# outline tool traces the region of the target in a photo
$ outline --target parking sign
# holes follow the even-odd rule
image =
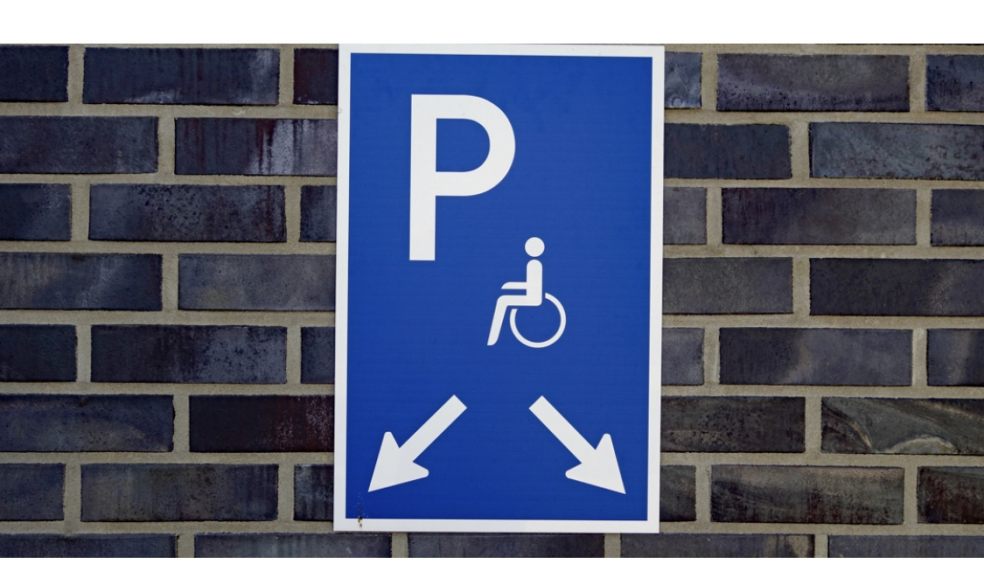
[[[336,349],[335,530],[401,531],[655,532],[658,528],[662,204],[663,50],[657,47],[341,47],[340,56]]]

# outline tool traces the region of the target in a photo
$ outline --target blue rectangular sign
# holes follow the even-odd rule
[[[342,47],[340,67],[336,352],[335,530],[653,532],[658,529],[660,308],[662,215],[663,50],[655,47],[405,47]]]

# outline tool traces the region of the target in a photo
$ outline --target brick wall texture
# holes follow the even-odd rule
[[[662,514],[662,534],[353,534],[332,532],[337,51],[330,47],[0,47],[0,556],[984,556],[984,48],[956,46],[731,46],[668,46],[666,73]]]

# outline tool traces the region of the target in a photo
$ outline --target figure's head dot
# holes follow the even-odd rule
[[[537,237],[530,237],[525,244],[525,249],[528,255],[535,258],[543,254],[545,247],[544,241]]]

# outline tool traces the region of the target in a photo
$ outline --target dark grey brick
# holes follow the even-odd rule
[[[984,386],[984,330],[928,330],[928,382],[930,386]]]
[[[157,118],[131,117],[76,117],[0,116],[0,173],[87,174],[130,173],[154,173],[157,169]]]
[[[931,241],[934,246],[984,246],[984,190],[933,190],[932,195],[932,219]]]
[[[929,454],[984,455],[984,400],[952,399],[824,398],[822,406],[822,448],[824,452],[875,454]]]
[[[334,383],[335,367],[335,327],[305,327],[301,329],[302,351],[301,382],[306,383]]]
[[[830,386],[849,385],[907,386],[911,384],[911,332],[904,330],[757,328],[722,328],[720,332],[720,376],[722,384],[826,385]]]
[[[718,56],[718,77],[717,110],[725,111],[909,111],[908,74],[908,56],[853,55],[723,54]]]
[[[802,452],[804,448],[804,400],[800,398],[712,397],[663,397],[661,423],[662,432],[661,447],[662,452]]]
[[[177,174],[301,175],[310,176],[335,176],[336,170],[337,137],[336,119],[256,119],[234,118],[178,118],[176,122],[175,170]]]
[[[893,259],[811,259],[811,315],[963,316],[984,316],[984,300],[979,297],[984,280],[984,260],[915,260]]]
[[[915,244],[916,196],[914,190],[864,189],[731,188],[722,190],[723,241],[727,244],[804,244],[811,245],[896,244]]]
[[[26,184],[0,184],[0,212],[3,216],[0,220],[0,240],[69,240],[71,231],[70,215],[71,209],[70,189],[68,185]]]
[[[118,185],[95,185],[91,187],[90,197],[89,238],[96,240],[240,242],[285,242],[284,192],[282,186],[231,186],[122,184]]]
[[[92,326],[92,380],[99,382],[188,382],[266,384],[286,383],[286,329],[281,327],[219,326],[98,326]]]
[[[335,256],[328,255],[182,255],[179,264],[179,308],[187,310],[262,310],[329,311],[334,309],[335,289]]]
[[[333,492],[334,488],[333,477],[333,466],[325,465],[299,465],[294,467],[294,519],[305,521],[331,521],[333,517]]]
[[[0,452],[169,452],[172,448],[173,424],[173,402],[171,396],[114,396],[0,395]]]
[[[192,452],[331,452],[333,448],[334,411],[332,397],[326,396],[192,396],[190,400],[190,447]]]
[[[337,194],[335,186],[303,186],[301,190],[301,221],[300,240],[308,242],[334,242],[336,238],[336,210]]]
[[[411,533],[409,537],[409,557],[502,557],[506,558],[527,557],[602,557],[604,553],[604,536],[589,534],[469,534]]]
[[[0,309],[69,309],[136,310],[148,311],[161,309],[161,257],[157,255],[129,254],[33,253],[0,253]]]
[[[660,508],[659,517],[661,522],[696,521],[696,470],[694,466],[677,466],[667,465],[660,468]]]
[[[17,534],[13,535],[0,535],[0,557],[55,558],[168,558],[176,556],[176,537],[172,535],[156,534],[137,535],[133,534],[113,534],[66,536],[55,534]]]
[[[277,515],[277,465],[144,464],[82,465],[82,521],[109,521],[274,520]]]
[[[935,524],[984,524],[984,467],[919,467],[917,493],[919,522]]]
[[[706,189],[700,188],[666,187],[664,191],[663,205],[664,209],[663,230],[663,238],[664,244],[706,244]]]
[[[926,91],[927,109],[933,111],[962,111],[979,112],[984,111],[984,55],[928,55],[927,59],[926,80]]]
[[[930,558],[955,557],[984,557],[984,537],[976,536],[947,536],[925,535],[923,536],[830,536],[828,540],[828,556],[843,558]]]
[[[48,325],[2,325],[0,329],[0,381],[74,381],[76,377],[76,334],[74,326]]]
[[[663,314],[776,314],[792,312],[792,261],[788,258],[678,258],[663,260]]]
[[[666,52],[665,57],[665,86],[664,91],[665,107],[671,109],[701,108],[701,69],[702,57],[701,53],[675,52]]]
[[[903,469],[874,467],[862,468],[803,466],[729,466],[712,467],[711,520],[718,522],[764,522],[854,524],[901,524],[903,517]]]
[[[333,105],[338,103],[338,49],[299,49],[294,49],[294,104],[320,104]]]
[[[274,49],[180,48],[88,48],[85,52],[85,71],[83,101],[87,103],[170,104],[233,104],[240,105],[263,104],[272,105],[277,103],[279,78],[279,51]]]
[[[816,177],[957,180],[984,180],[984,126],[974,125],[847,123],[810,123],[810,140],[811,176]]]
[[[67,102],[68,48],[63,46],[1,46],[0,51],[0,102]]]
[[[284,533],[286,534],[200,534],[195,536],[195,556],[219,558],[228,557],[307,558],[330,557],[373,557],[382,558],[391,556],[391,538],[389,534],[354,534],[350,533],[312,534]]]
[[[625,534],[621,536],[622,557],[631,558],[663,557],[668,558],[746,558],[769,557],[814,557],[814,537],[810,535],[738,534],[661,534],[655,535]]]
[[[790,148],[789,132],[787,126],[766,124],[744,125],[726,125],[666,124],[664,132],[665,142],[665,163],[664,174],[666,178],[725,179],[783,179],[791,177]]]
[[[704,383],[703,362],[703,329],[697,328],[663,328],[662,333],[661,384],[666,385],[700,385]]]
[[[1,464],[0,469],[0,521],[63,520],[63,502],[64,468],[63,464]]]

